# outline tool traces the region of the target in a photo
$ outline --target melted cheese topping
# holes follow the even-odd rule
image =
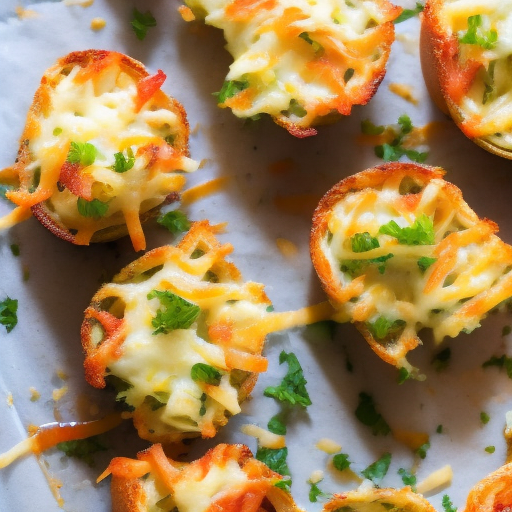
[[[328,228],[321,242],[321,249],[328,260],[335,281],[340,289],[338,320],[343,321],[351,320],[364,323],[378,344],[384,347],[395,360],[396,365],[412,369],[405,359],[405,353],[419,342],[416,333],[425,326],[432,329],[437,343],[447,336],[456,337],[462,330],[468,332],[476,328],[486,313],[510,295],[511,280],[512,248],[492,234],[497,227],[487,221],[481,221],[463,201],[459,191],[442,179],[432,179],[417,193],[402,193],[397,179],[391,177],[381,185],[349,193],[333,207],[328,222]],[[419,220],[431,225],[432,239],[423,245],[417,242],[399,243],[398,238],[382,232],[381,227],[395,221],[398,228],[414,229]],[[369,251],[353,252],[353,238],[362,234],[374,238],[377,243]],[[402,343],[396,340],[402,340],[406,349],[400,353],[396,347]],[[412,345],[407,345],[410,339],[417,339]],[[378,324],[385,332],[379,335]]]
[[[512,70],[510,63],[512,52],[512,0],[448,0],[443,2],[439,14],[440,22],[448,37],[455,37],[459,39],[459,59],[461,68],[477,63],[481,65],[475,73],[468,90],[463,96],[459,106],[463,121],[463,127],[471,137],[485,138],[500,147],[512,149]],[[477,37],[488,38],[492,30],[498,38],[491,44],[468,44],[460,41],[468,31],[468,18],[480,15],[481,24],[477,30]]]
[[[334,112],[349,115],[352,104],[365,104],[375,92],[369,82],[384,69],[394,33],[391,21],[399,15],[400,10],[386,1],[338,0],[315,1],[301,0],[186,0],[198,18],[203,16],[206,23],[223,30],[227,43],[226,47],[235,59],[225,80],[237,84],[239,91],[220,101],[222,106],[229,106],[238,117],[250,117],[265,113],[303,127],[309,126],[316,118]]]
[[[123,68],[120,63],[121,54],[110,54],[104,58],[106,66],[98,71],[95,70],[96,62],[87,65],[57,66],[46,72],[46,104],[32,121],[32,135],[29,139],[30,162],[23,174],[31,173],[32,179],[23,178],[22,182],[30,194],[39,194],[53,213],[66,228],[76,232],[76,243],[88,244],[94,232],[126,222],[136,250],[142,250],[145,246],[138,216],[161,204],[169,194],[180,190],[184,184],[184,178],[173,171],[195,171],[199,165],[172,146],[172,140],[186,129],[180,116],[169,109],[169,99],[158,89],[166,76],[162,73],[141,79]],[[95,146],[93,161],[71,166],[69,155],[73,145],[85,143]],[[78,202],[99,201],[105,205],[106,211],[96,215],[85,215]],[[120,153],[126,162],[131,160],[133,166],[121,173],[113,170]],[[150,91],[140,89],[142,79]],[[12,201],[24,205],[14,196]]]

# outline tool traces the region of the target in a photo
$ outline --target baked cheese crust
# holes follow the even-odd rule
[[[195,223],[177,247],[167,246],[152,250],[125,268],[96,293],[86,311],[81,333],[83,346],[86,353],[85,365],[86,379],[93,386],[103,388],[108,381],[118,389],[117,398],[127,406],[140,436],[153,442],[173,443],[188,437],[214,437],[217,429],[228,421],[228,417],[241,412],[240,405],[255,385],[258,373],[267,370],[267,361],[261,354],[268,329],[265,321],[271,305],[261,284],[243,281],[237,267],[224,259],[232,250],[231,244],[220,244],[215,236],[216,229],[203,221]]]
[[[510,35],[512,24],[512,0],[428,0],[425,6],[422,25],[423,66],[425,74],[436,73],[439,86],[450,113],[464,133],[485,148],[508,158],[512,157],[509,153],[512,149],[512,71],[510,64],[512,53],[512,42]]]
[[[251,451],[245,445],[233,445],[221,444],[210,450],[201,458],[191,463],[178,462],[166,457],[160,445],[154,445],[149,449],[137,454],[137,460],[125,458],[114,458],[100,479],[112,473],[111,489],[113,512],[156,512],[162,510],[178,510],[182,512],[233,512],[237,511],[282,512],[301,512],[294,502],[290,494],[274,486],[284,477],[272,471],[263,463],[253,458]]]
[[[108,51],[89,50],[72,53],[62,58],[44,74],[29,112],[15,165],[0,172],[0,178],[16,180],[19,188],[6,194],[18,207],[0,222],[0,227],[6,227],[26,217],[30,210],[40,222],[58,236],[75,244],[86,245],[90,242],[111,240],[129,234],[136,250],[145,249],[145,241],[141,222],[157,214],[160,206],[176,199],[185,182],[184,174],[176,171],[194,171],[199,165],[188,158],[188,125],[185,112],[180,103],[164,94],[160,88],[166,77],[161,70],[150,76],[141,63],[122,54]]]
[[[409,512],[437,512],[434,508],[422,495],[412,491],[410,487],[405,487],[400,489],[365,487],[360,487],[359,489],[345,493],[334,494],[333,498],[324,505],[322,512],[337,512],[341,511],[366,512],[385,512],[391,509]]]
[[[324,289],[337,311],[336,320],[354,322],[376,353],[387,362],[416,374],[416,370],[406,360],[407,353],[421,343],[417,333],[424,327],[431,328],[437,343],[447,336],[456,337],[461,331],[469,332],[478,327],[488,312],[512,295],[512,248],[494,234],[499,228],[491,221],[481,218],[464,202],[460,190],[443,179],[444,170],[410,163],[390,163],[360,173],[342,180],[323,197],[314,213],[311,240],[311,257]]]
[[[393,20],[399,15],[402,9],[393,5],[386,0],[326,0],[321,2],[301,0],[185,0],[196,16],[203,19],[207,24],[222,29],[227,43],[226,47],[234,59],[218,99],[220,107],[230,107],[236,116],[246,118],[267,114],[298,138],[313,135],[317,132],[312,126],[334,120],[350,113],[353,105],[366,104],[374,94],[383,78],[394,34]]]

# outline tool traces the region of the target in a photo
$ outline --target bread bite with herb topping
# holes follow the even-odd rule
[[[240,404],[250,393],[256,382],[258,373],[267,370],[267,360],[261,355],[266,335],[271,329],[266,322],[270,303],[261,284],[243,281],[237,268],[224,258],[233,250],[231,244],[221,244],[215,237],[216,229],[204,221],[195,223],[177,247],[167,246],[152,250],[126,267],[96,293],[86,311],[81,331],[82,342],[86,355],[85,364],[86,380],[95,387],[101,388],[110,383],[118,391],[117,398],[130,413],[141,438],[167,444],[196,436],[213,437],[219,427],[225,424],[230,416],[240,413]]]
[[[360,1],[329,0],[322,2],[309,2],[305,0],[226,0],[218,2],[207,0],[185,0],[197,18],[204,19],[206,24],[222,29],[227,43],[226,47],[234,59],[223,86],[217,96],[218,106],[231,108],[236,117],[255,118],[266,113],[296,137],[305,137],[317,134],[313,126],[333,121],[350,114],[353,105],[364,105],[372,98],[383,78],[394,34],[393,20],[403,11],[386,0]]]
[[[350,321],[356,325],[372,348],[383,360],[405,370],[405,376],[417,376],[417,371],[406,359],[407,353],[421,343],[417,334],[423,327],[432,328],[436,342],[477,328],[487,313],[512,295],[512,248],[495,235],[499,227],[490,220],[480,218],[464,201],[460,190],[443,179],[444,170],[410,163],[389,163],[351,176],[338,183],[323,197],[314,213],[310,245],[312,261],[324,289],[338,312],[334,318],[341,322]]]
[[[190,463],[178,462],[166,457],[160,445],[154,445],[149,449],[137,454],[137,460],[120,457],[113,459],[106,471],[101,475],[100,479],[112,474],[111,491],[113,512],[147,512],[155,510],[178,510],[182,512],[232,512],[236,511],[259,512],[301,512],[288,492],[278,487],[283,477],[269,469],[266,465],[253,457],[249,449],[243,445],[221,444],[210,450],[202,458]]]
[[[512,158],[512,69],[509,62],[512,57],[512,43],[510,39],[510,28],[512,21],[512,0],[492,0],[484,2],[477,2],[466,0],[427,0],[422,19],[421,54],[423,71],[430,94],[441,109],[450,114],[464,134],[486,150],[507,158]]]
[[[14,184],[16,188],[5,194],[18,207],[0,221],[0,227],[7,227],[33,214],[50,231],[61,238],[78,245],[111,240],[129,234],[135,250],[144,250],[146,241],[140,223],[158,213],[161,206],[176,199],[185,182],[183,171],[194,171],[199,165],[188,158],[188,123],[182,105],[162,92],[161,87],[167,76],[160,70],[151,76],[140,62],[116,52],[96,50],[73,52],[62,58],[44,74],[29,111],[16,162],[12,167],[0,171],[0,181]]]

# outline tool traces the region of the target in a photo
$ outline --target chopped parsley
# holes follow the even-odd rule
[[[482,16],[478,14],[468,18],[468,28],[466,33],[459,37],[459,42],[464,44],[477,45],[488,50],[493,49],[496,45],[498,37],[496,30],[492,29],[486,32],[482,31]]]
[[[152,290],[147,296],[148,299],[158,298],[162,307],[158,309],[155,316],[152,320],[152,325],[155,329],[153,335],[164,333],[178,329],[188,329],[194,322],[201,311],[198,305],[193,304],[169,291]]]
[[[105,451],[107,449],[101,442],[98,436],[93,436],[85,439],[74,440],[58,443],[57,448],[65,453],[67,456],[77,458],[83,461],[90,466],[94,466],[94,461],[93,454],[99,451]]]
[[[491,454],[495,452],[495,446],[489,445],[491,446],[487,446],[485,449],[486,452]]]
[[[484,368],[492,366],[496,366],[500,369],[505,369],[508,377],[512,380],[512,358],[505,355],[500,356],[493,356],[488,360],[483,363],[482,366]]]
[[[423,214],[417,218],[411,226],[401,228],[393,219],[379,228],[379,233],[391,236],[397,239],[399,244],[404,245],[432,245],[435,243],[433,221],[425,214]]]
[[[424,6],[421,2],[416,2],[416,5],[414,9],[404,9],[400,15],[394,20],[394,23],[397,24],[405,21],[411,18],[416,16],[424,10]]]
[[[413,376],[409,371],[408,369],[404,367],[400,367],[399,369],[398,380],[398,384],[403,384],[406,380],[414,378],[413,377]]]
[[[486,412],[482,412],[481,411],[480,416],[481,423],[485,425],[486,424],[490,421],[490,417]]]
[[[378,145],[374,148],[375,153],[377,157],[381,158],[385,161],[398,161],[401,157],[405,156],[414,162],[423,163],[428,156],[428,152],[421,152],[404,147],[404,143],[407,137],[413,130],[413,126],[410,118],[405,114],[399,117],[398,122],[399,130],[392,126],[387,127],[394,135],[394,139],[389,143]],[[362,130],[364,134],[377,135],[382,134],[386,130],[386,126],[376,126],[366,120],[364,126],[362,124]]]
[[[77,208],[80,215],[87,217],[98,219],[102,217],[108,212],[109,204],[101,201],[97,199],[93,199],[89,201],[81,197],[78,197],[77,202]]]
[[[361,473],[364,477],[368,479],[377,484],[384,478],[388,471],[391,461],[391,455],[388,451],[379,459],[370,465],[365,469]]]
[[[390,433],[391,429],[381,414],[377,412],[372,396],[362,391],[359,395],[359,403],[355,412],[356,418],[365,425],[371,427],[373,435],[386,435]]]
[[[273,433],[279,435],[286,435],[287,431],[287,428],[285,424],[279,416],[280,415],[274,415],[269,421],[267,425],[268,430]]]
[[[340,453],[333,456],[332,463],[335,469],[339,470],[337,471],[342,471],[349,468],[351,464],[351,462],[348,455],[343,453]]]
[[[377,269],[380,274],[384,274],[386,267],[386,262],[394,256],[391,252],[388,254],[380,257],[365,259],[340,260],[340,270],[348,275],[353,278],[358,276],[362,274],[370,265],[375,265]]]
[[[403,468],[398,469],[398,473],[401,477],[404,485],[409,486],[414,490],[415,490],[415,486],[417,482],[417,478],[415,475]]]
[[[281,112],[283,114],[289,117],[291,115],[301,118],[305,117],[307,114],[307,110],[302,107],[296,99],[291,99],[289,103],[288,109]]]
[[[200,407],[199,414],[201,417],[205,415],[206,413],[206,401],[207,397],[206,393],[202,393],[201,397],[200,398],[201,405]]]
[[[18,244],[11,244],[10,246],[11,252],[13,256],[18,257],[20,254],[20,248]]]
[[[371,250],[380,247],[378,239],[372,236],[367,232],[360,233],[356,233],[350,238],[352,251],[357,253],[370,251]]]
[[[234,96],[249,87],[249,81],[245,79],[244,80],[240,80],[224,81],[224,82],[220,91],[212,94],[217,97],[217,104],[223,104],[228,99]]]
[[[283,476],[288,477],[290,476],[290,471],[287,462],[288,449],[285,447],[277,449],[258,447],[256,454],[256,459],[267,465],[270,469]],[[279,487],[283,487],[287,489],[291,486],[292,483],[291,478],[287,478],[279,482]]]
[[[436,429],[436,433],[441,434],[443,433],[443,425],[441,424],[439,424]]]
[[[317,483],[314,483],[309,481],[310,486],[309,497],[309,501],[313,503],[317,502],[319,498],[329,498],[330,496],[329,494],[324,492],[318,487]]]
[[[391,320],[383,316],[379,316],[374,322],[366,322],[365,326],[366,325],[370,332],[376,340],[384,340],[387,338],[394,338],[400,335],[404,328],[407,323],[403,320],[399,319]]]
[[[485,105],[489,100],[493,98],[495,90],[494,72],[496,63],[496,60],[492,60],[489,64],[484,81],[484,90],[482,100],[482,104]]]
[[[131,22],[131,26],[139,40],[144,40],[147,34],[148,29],[157,25],[156,19],[148,9],[145,13],[139,11],[135,7],[132,12],[133,18]]]
[[[85,167],[93,164],[98,154],[98,150],[94,145],[89,143],[71,142],[67,157],[67,162],[74,164],[79,164]]]
[[[445,512],[457,512],[457,507],[454,507],[448,495],[444,494],[442,500],[442,505],[444,509]]]
[[[305,41],[312,46],[312,48],[317,56],[321,56],[324,52],[324,49],[322,45],[310,37],[308,32],[303,32],[299,34],[299,37]]]
[[[174,210],[166,213],[162,215],[157,219],[157,223],[162,226],[168,229],[171,233],[176,234],[188,231],[191,227],[191,223],[188,219],[186,215],[182,212],[178,210]]]
[[[451,348],[447,347],[436,354],[433,358],[431,362],[435,370],[439,372],[446,369],[449,365],[451,357]]]
[[[191,371],[191,377],[194,381],[199,382],[203,382],[210,385],[218,386],[221,382],[222,374],[218,369],[210,365],[203,363],[197,363],[192,366]]]
[[[18,319],[17,320],[18,300],[5,297],[7,298],[0,302],[0,324],[6,327],[7,333],[11,332],[13,328],[17,325]]]
[[[356,71],[352,68],[347,68],[347,69],[344,74],[344,76],[343,78],[345,83],[347,83],[353,76],[355,72]]]
[[[417,264],[422,274],[433,264],[437,261],[437,258],[427,257],[421,257],[417,260]]]
[[[423,444],[418,448],[415,451],[415,452],[421,459],[425,459],[428,451],[430,448],[430,443],[428,440],[427,442]]]
[[[127,159],[122,152],[118,152],[114,154],[115,163],[111,167],[111,169],[118,173],[123,173],[133,168],[135,161],[135,157],[131,148],[129,146],[127,149]]]
[[[288,365],[288,370],[280,385],[276,387],[269,386],[264,391],[265,396],[274,398],[282,402],[286,402],[292,405],[299,405],[303,407],[307,407],[312,403],[306,388],[307,381],[304,377],[302,368],[297,358],[294,353],[288,353],[281,351],[278,362],[282,365],[285,361]]]

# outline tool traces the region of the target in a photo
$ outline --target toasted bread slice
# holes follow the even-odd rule
[[[386,0],[359,1],[328,0],[320,3],[303,0],[223,0],[219,3],[208,0],[185,0],[195,15],[207,23],[223,30],[228,50],[235,59],[217,99],[220,107],[230,107],[236,116],[246,118],[267,114],[296,137],[305,137],[317,134],[313,126],[332,122],[351,113],[352,105],[364,105],[372,98],[384,76],[391,45],[394,40],[394,19],[403,11]]]
[[[118,398],[129,408],[140,437],[155,442],[170,444],[188,437],[212,437],[230,416],[240,412],[240,403],[248,396],[256,382],[258,373],[267,370],[267,360],[261,355],[267,331],[262,323],[271,304],[260,284],[243,281],[237,267],[224,259],[232,250],[232,245],[219,243],[215,236],[215,228],[204,221],[195,223],[177,247],[167,246],[152,250],[122,270],[111,283],[104,285],[95,295],[86,311],[81,333],[82,343],[86,354],[85,365],[86,379],[93,386],[103,388],[108,380],[118,388]]]
[[[481,219],[464,201],[459,189],[443,179],[444,170],[410,163],[389,163],[351,176],[338,183],[322,198],[314,214],[310,248],[312,260],[322,284],[332,303],[338,309],[337,320],[354,322],[376,353],[388,363],[415,373],[406,358],[407,353],[421,342],[417,334],[424,326],[433,329],[434,338],[439,343],[445,336],[456,337],[461,331],[468,332],[476,328],[489,311],[512,295],[512,248],[494,234],[499,228],[492,221]]]
[[[512,20],[512,0],[493,0],[489,2],[476,2],[468,0],[427,0],[422,18],[421,50],[422,68],[429,91],[433,99],[444,111],[449,113],[465,135],[488,151],[512,159],[512,70],[509,64],[512,47],[509,38],[509,27]]]
[[[421,495],[412,491],[410,487],[405,487],[401,489],[367,487],[341,494],[335,494],[332,499],[325,504],[322,512],[348,511],[359,512],[383,512],[391,510],[400,510],[410,512],[436,512],[432,505]]]
[[[301,512],[289,493],[275,486],[284,477],[272,471],[263,463],[255,459],[247,446],[221,444],[210,450],[201,458],[191,463],[178,462],[166,457],[160,445],[155,445],[137,455],[137,460],[125,458],[115,458],[100,478],[112,473],[111,490],[113,512],[148,512],[154,510],[178,510],[182,512],[232,512],[236,511],[273,512]]]
[[[160,88],[166,77],[161,70],[151,77],[141,63],[127,56],[111,51],[88,50],[72,53],[62,58],[44,74],[29,111],[15,166],[0,171],[0,179],[12,181],[16,176],[19,187],[5,195],[19,207],[0,222],[5,227],[25,216],[29,209],[42,224],[60,238],[79,245],[112,240],[129,234],[136,251],[146,248],[141,223],[158,213],[160,206],[176,199],[185,182],[183,174],[175,171],[193,171],[198,164],[188,158],[188,143],[189,129],[184,109],[180,103],[164,94]]]

